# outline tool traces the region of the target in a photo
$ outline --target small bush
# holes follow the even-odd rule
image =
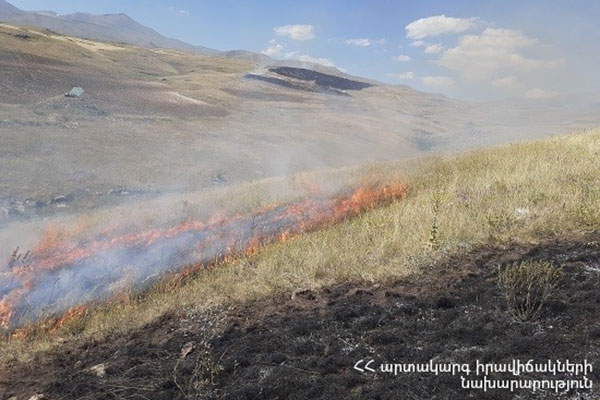
[[[506,297],[509,308],[512,310],[516,317],[523,321],[529,320],[536,316],[543,306],[551,292],[555,289],[562,275],[561,271],[549,262],[522,262],[522,263],[511,265],[500,271],[498,275],[498,282]]]
[[[432,210],[433,218],[432,225],[430,230],[428,242],[429,246],[432,250],[437,250],[440,246],[441,239],[439,218],[440,218],[441,209],[444,202],[446,200],[440,192],[436,192],[433,196],[433,203]]]

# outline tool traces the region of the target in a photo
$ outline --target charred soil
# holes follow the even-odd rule
[[[596,361],[600,352],[600,235],[596,234],[575,240],[557,240],[531,245],[514,244],[481,247],[466,253],[451,256],[426,268],[422,274],[399,280],[370,284],[355,282],[313,290],[298,290],[294,294],[228,307],[218,307],[203,311],[183,311],[178,315],[168,315],[140,330],[98,341],[75,341],[47,353],[26,364],[15,361],[0,367],[0,399],[27,399],[36,394],[44,394],[49,399],[288,399],[452,399],[463,398],[494,399],[542,399],[559,397],[548,392],[473,391],[464,391],[458,376],[408,373],[396,376],[384,374],[363,374],[352,368],[359,359],[373,359],[377,362],[411,363],[444,362],[471,363],[476,361],[503,363],[514,359]],[[537,317],[526,323],[512,316],[497,282],[498,269],[520,261],[550,261],[564,272],[562,280]],[[600,399],[595,388],[590,392],[562,394],[565,399]],[[600,367],[595,365],[589,380],[600,381]],[[526,378],[545,378],[534,374]]]

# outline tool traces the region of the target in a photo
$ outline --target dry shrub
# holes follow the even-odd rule
[[[549,296],[556,287],[562,275],[561,271],[549,262],[521,262],[523,263],[514,264],[507,267],[499,272],[498,277],[499,284],[505,295],[509,308],[512,310],[516,317],[523,321],[529,320],[535,317],[541,309]]]

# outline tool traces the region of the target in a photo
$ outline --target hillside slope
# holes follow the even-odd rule
[[[258,390],[263,398],[274,399],[282,395],[334,399],[341,393],[350,398],[373,397],[395,399],[400,391],[416,398],[450,399],[462,394],[459,377],[445,376],[370,377],[352,369],[357,360],[374,358],[378,362],[481,361],[509,362],[516,358],[592,360],[600,349],[598,318],[600,311],[598,264],[600,211],[600,131],[591,132],[474,152],[457,157],[435,158],[400,168],[412,187],[408,197],[387,207],[376,209],[331,227],[263,247],[259,251],[179,279],[172,279],[141,296],[119,299],[85,313],[74,314],[58,326],[51,323],[21,332],[1,345],[3,364],[0,385],[10,395],[44,394],[64,398],[138,396],[150,398],[254,398]],[[519,262],[549,261],[562,271],[563,278],[538,317],[530,321],[514,319],[497,282],[497,271]],[[364,175],[395,180],[399,167],[387,165]],[[546,391],[520,393],[528,399],[570,398],[575,392],[558,395]],[[508,399],[515,395],[506,391],[473,392],[479,398]],[[598,391],[577,390],[578,398],[595,399]],[[30,376],[32,354],[39,369],[34,381]],[[589,379],[599,379],[596,370]]]
[[[3,171],[9,171],[0,177],[0,221],[71,212],[123,201],[135,196],[113,193],[129,193],[153,196],[166,192],[194,191],[214,186],[289,174],[317,168],[347,166],[378,159],[388,160],[417,155],[450,143],[460,145],[459,133],[470,129],[465,104],[442,96],[423,93],[404,86],[397,87],[373,83],[361,90],[329,88],[329,83],[346,80],[364,85],[364,80],[325,70],[325,85],[272,72],[245,58],[208,56],[167,49],[151,49],[129,45],[99,42],[31,29],[0,25],[0,133]],[[65,98],[64,94],[77,85],[86,91],[80,99]],[[248,78],[249,74],[262,77],[276,75],[278,84]],[[57,205],[50,202],[57,197],[73,199]]]
[[[366,162],[405,159],[433,152],[452,151],[547,136],[556,133],[600,125],[597,98],[485,104],[473,104],[415,90],[407,86],[393,86],[345,74],[330,68],[309,69],[305,64],[262,66],[263,61],[246,57],[202,55],[170,49],[157,49],[94,41],[33,29],[0,24],[0,168],[6,172],[0,175],[0,224],[55,215],[74,214],[120,203],[201,190],[276,176],[288,176],[302,171],[358,165]],[[64,94],[77,85],[86,91],[80,99],[64,98]]]

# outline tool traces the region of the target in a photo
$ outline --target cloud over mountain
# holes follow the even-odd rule
[[[444,15],[439,15],[420,19],[412,22],[405,27],[408,39],[423,39],[427,37],[436,36],[443,34],[456,33],[461,33],[466,31],[475,25],[477,18],[459,18],[447,17]]]
[[[287,25],[275,27],[274,31],[276,35],[288,37],[294,40],[308,40],[312,39],[316,37],[314,30],[314,26],[310,25],[304,25],[299,24],[295,25]]]

